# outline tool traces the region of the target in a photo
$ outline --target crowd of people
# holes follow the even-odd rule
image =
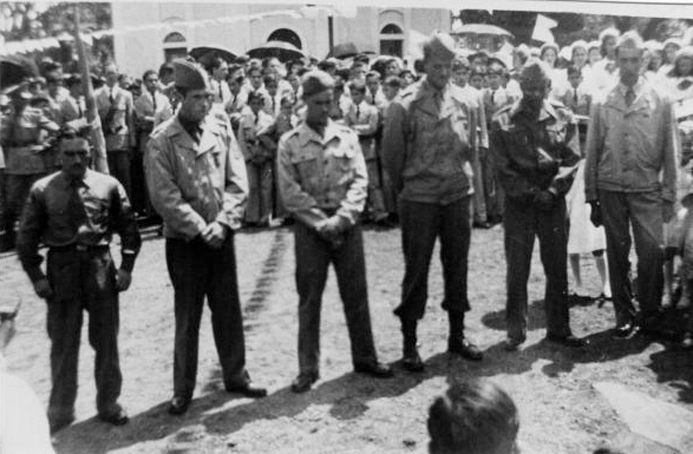
[[[382,379],[393,376],[391,367],[378,361],[370,321],[361,222],[401,226],[404,269],[401,300],[394,312],[402,324],[402,367],[416,373],[426,368],[418,352],[417,325],[423,319],[428,297],[428,277],[435,241],[440,240],[444,286],[443,306],[449,317],[448,352],[478,362],[484,354],[465,334],[468,257],[472,229],[503,224],[507,270],[507,351],[522,349],[528,329],[527,288],[534,241],[538,237],[546,281],[547,341],[570,348],[585,348],[586,341],[573,335],[569,319],[568,262],[573,273],[575,299],[589,299],[580,274],[580,255],[593,254],[601,277],[601,301],[612,301],[616,314],[615,338],[630,338],[640,331],[658,335],[663,309],[675,305],[690,311],[693,274],[693,214],[687,215],[690,148],[687,101],[693,99],[693,46],[676,41],[644,42],[637,33],[607,29],[595,43],[576,41],[565,50],[549,43],[536,50],[519,44],[509,56],[460,50],[448,34],[436,32],[423,44],[423,58],[409,69],[397,57],[317,61],[238,58],[229,63],[213,52],[198,59],[179,59],[144,73],[139,84],[108,63],[92,100],[84,98],[85,81],[50,61],[44,67],[44,80],[30,79],[3,99],[2,144],[4,155],[4,222],[6,240],[15,245],[15,223],[22,212],[16,242],[19,257],[39,296],[47,300],[53,386],[47,414],[54,431],[72,423],[77,389],[76,362],[83,307],[90,311],[90,341],[96,352],[97,409],[101,419],[119,426],[129,419],[117,401],[122,387],[117,348],[118,294],[128,288],[141,241],[137,216],[160,217],[175,304],[174,393],[167,411],[180,416],[191,406],[196,380],[198,336],[205,296],[212,312],[212,326],[227,391],[260,398],[268,392],[251,381],[245,369],[245,350],[233,242],[235,230],[294,223],[297,293],[299,298],[298,373],[291,390],[306,393],[319,378],[321,301],[330,263],[335,268],[351,341],[354,371]],[[122,262],[116,267],[108,249],[113,232],[121,237]],[[675,256],[681,256],[681,298],[674,299]],[[638,282],[631,280],[630,247],[635,242]],[[693,317],[691,317],[681,346],[693,348]],[[40,243],[49,247],[46,271],[41,268]],[[89,103],[94,103],[99,116],[88,122]]]

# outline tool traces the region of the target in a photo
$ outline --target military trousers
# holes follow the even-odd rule
[[[558,197],[554,202],[553,208],[547,211],[541,210],[530,204],[520,203],[510,199],[505,199],[504,238],[507,269],[506,282],[507,299],[506,308],[507,334],[510,339],[522,341],[526,339],[528,320],[528,296],[527,287],[530,271],[535,238],[539,238],[540,256],[546,278],[544,309],[546,315],[547,335],[563,337],[571,334],[569,323],[569,309],[567,293],[567,226],[565,197]]]
[[[211,313],[212,328],[225,386],[230,387],[242,386],[250,381],[245,368],[245,348],[242,315],[239,296],[233,234],[230,230],[220,249],[209,248],[199,237],[191,241],[168,238],[166,242],[166,258],[168,270],[174,291],[175,332],[173,381],[174,396],[191,399],[196,384],[199,338],[199,332],[204,301],[206,296]]]
[[[295,276],[299,299],[299,321],[298,350],[299,370],[301,374],[317,374],[319,370],[320,342],[320,314],[323,295],[330,263],[334,266],[350,339],[352,360],[354,364],[373,364],[377,359],[373,338],[369,310],[365,263],[362,234],[359,225],[353,227],[343,234],[343,242],[338,246],[334,246],[300,221],[294,226],[295,242],[296,272]]]
[[[443,268],[444,288],[444,298],[441,306],[449,312],[464,313],[470,309],[467,293],[468,257],[471,235],[471,196],[466,196],[446,205],[416,202],[402,200],[400,204],[400,218],[402,233],[402,242],[405,264],[405,273],[402,285],[402,294],[401,303],[393,312],[402,319],[417,320],[423,318],[428,294],[428,278],[431,260],[436,239],[440,238],[440,256]]]
[[[637,257],[638,301],[644,319],[657,312],[661,304],[663,288],[663,263],[664,251],[662,205],[659,192],[646,192],[630,193],[599,190],[598,195],[601,207],[602,219],[606,235],[609,273],[617,324],[632,322],[636,312],[633,304],[629,278],[630,264],[629,256],[632,243],[630,232],[631,226]]]
[[[108,246],[91,247],[80,251],[74,246],[49,249],[47,261],[47,276],[54,296],[48,300],[47,315],[47,329],[51,344],[50,357],[52,384],[48,408],[49,420],[73,416],[78,384],[78,361],[84,309],[89,313],[88,339],[95,353],[94,371],[97,391],[96,402],[98,414],[109,414],[117,411],[117,400],[121,392],[122,382],[117,343],[119,324],[119,305],[115,282],[116,271]]]

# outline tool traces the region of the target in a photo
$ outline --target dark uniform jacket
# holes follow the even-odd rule
[[[493,119],[491,129],[491,149],[494,166],[501,184],[509,200],[519,203],[529,203],[538,191],[549,190],[560,196],[566,195],[572,184],[580,157],[577,126],[570,111],[558,102],[545,100],[540,112],[538,120],[529,118],[520,101],[499,111]]]

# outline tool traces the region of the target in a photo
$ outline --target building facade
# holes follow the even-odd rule
[[[372,52],[403,57],[416,54],[421,39],[435,30],[449,31],[451,26],[451,14],[449,9],[352,7],[331,8],[285,4],[191,3],[161,2],[147,2],[137,3],[113,2],[112,7],[113,29],[119,32],[114,35],[115,60],[124,72],[139,78],[146,69],[156,69],[163,62],[186,54],[190,49],[200,46],[219,46],[239,55],[270,40],[288,41],[312,57],[323,60],[330,51],[330,28],[332,29],[333,45],[353,43],[360,52]]]

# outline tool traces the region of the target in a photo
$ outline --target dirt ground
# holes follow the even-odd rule
[[[197,390],[188,414],[174,418],[165,411],[172,387],[173,296],[165,265],[163,239],[148,234],[136,266],[132,288],[121,297],[120,347],[124,384],[121,400],[131,416],[131,423],[118,429],[95,419],[93,354],[83,331],[76,423],[54,436],[58,453],[342,453],[427,453],[426,411],[430,404],[452,381],[469,376],[488,376],[505,388],[514,398],[521,412],[520,442],[525,454],[586,454],[628,429],[592,385],[601,381],[617,382],[661,400],[676,403],[693,411],[693,354],[677,350],[674,345],[637,337],[628,341],[613,340],[608,331],[615,324],[612,305],[573,306],[571,313],[574,334],[588,337],[591,343],[585,351],[571,351],[544,343],[543,293],[544,281],[536,252],[529,284],[531,321],[528,341],[523,352],[504,352],[504,263],[501,228],[473,231],[470,256],[469,293],[473,308],[467,317],[467,333],[486,352],[483,362],[472,363],[446,355],[447,317],[441,309],[442,279],[437,253],[431,268],[428,311],[419,328],[420,351],[428,366],[423,374],[410,374],[395,365],[395,379],[377,380],[352,373],[348,337],[334,277],[331,273],[323,302],[321,379],[310,392],[296,396],[288,388],[296,373],[297,299],[294,283],[293,235],[286,228],[236,234],[236,247],[241,296],[244,305],[248,370],[256,383],[269,387],[270,395],[265,399],[251,400],[224,392],[208,316],[203,317]],[[46,404],[50,388],[49,343],[45,330],[45,304],[36,297],[14,254],[0,257],[0,299],[22,299],[17,334],[7,353],[10,370],[27,381]],[[365,240],[373,330],[381,360],[394,363],[401,357],[401,334],[392,311],[399,299],[403,268],[399,229],[365,231]],[[583,261],[583,271],[594,294],[598,293],[596,269],[589,258]]]

